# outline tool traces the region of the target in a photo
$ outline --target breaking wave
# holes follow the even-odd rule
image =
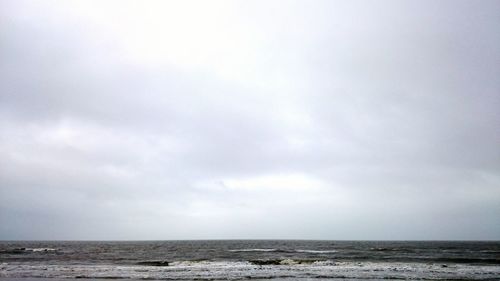
[[[52,248],[26,248],[22,247],[24,248],[17,248],[4,250],[0,251],[0,253],[5,254],[16,254],[35,253],[52,253],[58,251],[58,249]]]
[[[265,248],[260,249],[258,248],[246,248],[244,249],[232,249],[227,251],[232,252],[273,252],[294,253],[305,253],[318,254],[335,253],[339,251],[335,250],[320,250],[300,249],[285,249]]]
[[[280,251],[280,250],[272,248],[265,248],[261,249],[257,248],[254,249],[251,248],[247,249],[232,249],[227,251],[234,252],[273,252]]]
[[[225,261],[177,261],[169,262],[167,266],[163,261],[145,260],[142,265],[52,265],[0,264],[0,277],[9,278],[35,277],[48,278],[62,278],[114,279],[185,280],[245,280],[253,278],[258,279],[278,279],[286,277],[300,280],[340,278],[355,280],[383,279],[440,280],[493,280],[500,275],[500,266],[476,266],[464,264],[450,264],[446,266],[439,264],[418,263],[356,262],[336,262],[329,260],[274,259],[275,260]]]
[[[295,250],[296,252],[303,253],[312,253],[319,254],[332,253],[336,253],[339,251],[335,250],[302,250],[298,249],[300,250]]]

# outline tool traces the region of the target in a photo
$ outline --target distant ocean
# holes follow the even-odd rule
[[[234,240],[216,241],[160,241],[124,242],[0,242],[0,278],[45,278],[64,279],[68,278],[158,280],[245,280],[249,279],[274,280],[410,280],[500,280],[500,242],[398,242],[350,241]]]

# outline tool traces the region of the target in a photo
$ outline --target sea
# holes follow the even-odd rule
[[[416,241],[316,241],[294,240],[219,240],[197,241],[63,241],[30,241],[0,242],[0,280],[54,280],[79,279],[185,280],[388,280],[500,280],[500,242]]]

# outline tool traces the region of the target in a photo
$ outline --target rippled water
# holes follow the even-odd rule
[[[481,280],[500,280],[500,242],[406,242],[340,241],[284,241],[257,240],[235,241],[159,241],[137,242],[0,242],[0,277],[89,278],[116,278],[174,280],[235,280],[252,278],[297,280],[318,279],[425,279],[429,280],[450,279]]]

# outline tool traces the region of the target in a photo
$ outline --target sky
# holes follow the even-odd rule
[[[250,239],[500,240],[500,1],[117,1],[0,1],[0,240],[87,240]]]

